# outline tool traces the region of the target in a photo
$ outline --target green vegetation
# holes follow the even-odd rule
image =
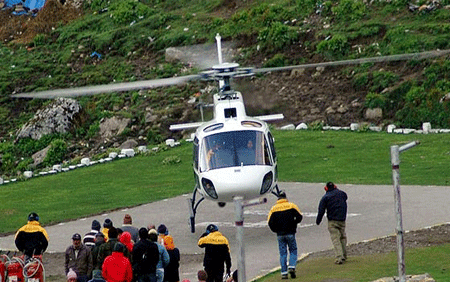
[[[344,266],[334,264],[334,257],[308,259],[297,264],[297,273],[299,281],[319,282],[326,281],[343,281],[362,282],[373,281],[385,277],[398,276],[396,253],[378,254],[360,256],[351,256]],[[448,267],[448,261],[450,258],[450,243],[445,245],[425,248],[407,249],[405,254],[406,258],[406,274],[418,274],[429,273],[435,281],[447,281],[450,274]],[[280,272],[275,272],[257,281],[266,282],[280,281]]]
[[[134,206],[192,192],[194,181],[192,174],[192,144],[184,143],[179,147],[129,159],[124,159],[105,164],[82,168],[52,176],[40,177],[0,186],[0,199],[7,199],[0,208],[3,219],[0,223],[0,233],[11,232],[18,228],[18,223],[22,222],[31,209],[46,215],[43,219],[43,225],[86,216],[120,208]],[[331,179],[338,183],[369,184],[392,184],[392,172],[390,162],[390,145],[401,145],[414,140],[420,140],[422,144],[401,155],[401,185],[450,185],[450,178],[448,173],[448,164],[450,160],[450,140],[447,136],[438,134],[422,135],[402,135],[366,132],[307,131],[274,131],[278,157],[279,181],[318,182],[325,182]]]

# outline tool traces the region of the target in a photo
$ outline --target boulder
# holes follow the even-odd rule
[[[82,158],[80,162],[81,165],[86,165],[86,166],[90,165],[90,159],[86,157],[87,158]]]
[[[33,166],[37,166],[41,164],[44,160],[51,146],[50,145],[45,148],[39,151],[32,155],[32,159],[34,160]]]
[[[431,130],[432,129],[431,124],[432,123],[426,122],[424,124],[423,122],[422,129],[424,134],[428,134]]]
[[[133,139],[129,139],[127,140],[119,146],[119,149],[132,149],[138,146],[138,142]]]
[[[102,119],[99,126],[100,128],[99,133],[102,138],[106,138],[121,134],[126,127],[128,126],[131,121],[131,119],[127,118],[118,117],[114,116],[116,117]]]
[[[24,171],[23,175],[24,175],[25,178],[31,178],[33,176],[33,172],[31,171]]]
[[[43,109],[38,110],[32,119],[25,124],[23,126],[17,134],[18,139],[28,137],[38,141],[43,135],[58,133],[65,133],[72,128],[74,119],[80,114],[81,108],[80,104],[76,100],[68,98],[58,98],[49,104]]]
[[[365,113],[365,115],[366,119],[373,120],[381,120],[382,118],[382,109],[380,108],[376,108],[372,109],[367,109]]]

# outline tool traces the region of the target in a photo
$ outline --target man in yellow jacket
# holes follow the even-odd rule
[[[231,269],[231,259],[229,245],[227,238],[220,233],[217,226],[213,224],[207,226],[206,231],[198,241],[198,246],[205,249],[204,263],[204,267],[207,274],[207,282],[223,282],[224,266],[224,262],[226,265],[226,271],[229,276]]]
[[[18,250],[25,254],[25,260],[35,255],[41,255],[47,249],[49,237],[45,229],[39,225],[39,216],[35,212],[31,212],[28,217],[28,223],[22,227],[18,230],[15,236],[15,243]]]
[[[271,230],[277,234],[280,258],[281,271],[282,279],[288,279],[288,271],[292,278],[296,278],[295,268],[297,261],[297,247],[295,235],[298,223],[300,223],[302,219],[302,215],[300,210],[296,204],[292,203],[287,200],[285,192],[280,191],[277,202],[271,209],[268,216],[268,224]],[[289,246],[289,267],[287,263],[288,249]]]

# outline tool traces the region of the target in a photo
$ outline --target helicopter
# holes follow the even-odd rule
[[[245,107],[241,93],[232,89],[230,85],[230,78],[252,75],[252,69],[239,69],[238,63],[223,63],[221,59],[220,36],[216,36],[219,58],[219,64],[212,67],[211,71],[204,73],[205,78],[211,78],[219,82],[219,92],[213,96],[214,118],[206,123],[194,123],[171,125],[169,130],[181,130],[197,128],[193,142],[193,166],[195,181],[195,185],[192,195],[188,200],[190,219],[191,232],[195,233],[195,217],[198,206],[205,199],[216,201],[221,208],[238,196],[248,200],[260,197],[276,189],[275,195],[279,193],[277,182],[277,160],[273,137],[266,122],[285,118],[280,114],[255,117],[246,116]]]
[[[241,197],[247,200],[260,198],[269,193],[276,195],[280,193],[277,183],[278,179],[277,160],[273,137],[266,122],[283,119],[283,115],[279,114],[253,117],[247,116],[243,99],[241,93],[232,89],[230,85],[230,79],[276,71],[287,71],[295,69],[344,65],[374,62],[429,58],[448,53],[448,50],[386,56],[339,61],[257,69],[247,68],[239,68],[239,64],[222,62],[221,43],[220,35],[217,35],[218,65],[213,66],[210,70],[196,74],[166,78],[141,81],[117,83],[102,85],[24,93],[12,94],[11,98],[33,98],[50,99],[60,97],[75,97],[105,93],[147,89],[183,84],[195,80],[212,80],[217,81],[219,85],[217,93],[213,95],[213,107],[214,117],[211,121],[171,125],[169,130],[187,130],[196,129],[193,140],[193,167],[195,182],[192,197],[188,199],[190,232],[195,233],[195,218],[199,204],[205,199],[217,202],[221,208],[236,197]]]

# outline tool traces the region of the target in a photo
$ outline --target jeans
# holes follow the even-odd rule
[[[297,246],[296,241],[295,234],[289,234],[285,235],[277,235],[279,249],[280,259],[281,270],[281,274],[287,274],[288,272],[287,258],[288,256],[288,249],[286,248],[289,248],[289,268],[295,269],[297,260]]]
[[[156,271],[156,281],[159,282],[163,282],[164,278],[164,268],[157,268]]]

